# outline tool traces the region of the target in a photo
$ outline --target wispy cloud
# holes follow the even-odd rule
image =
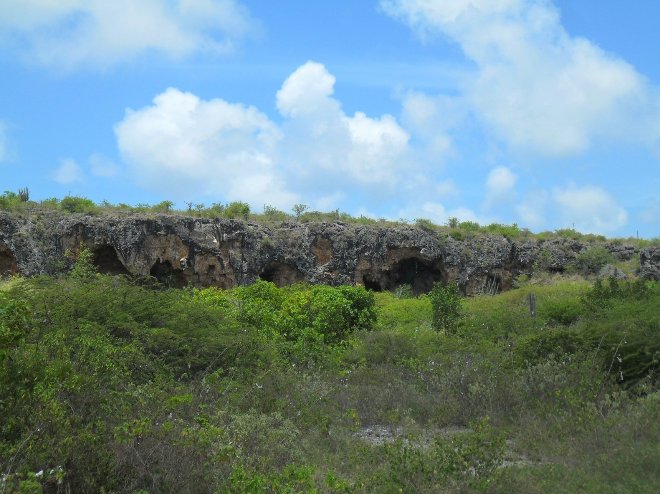
[[[61,160],[59,167],[54,172],[52,176],[53,180],[64,185],[78,182],[82,182],[84,178],[82,169],[74,160],[68,158]]]
[[[31,62],[61,70],[68,70],[80,67],[108,67],[151,52],[179,59],[198,53],[221,54],[232,51],[237,43],[259,31],[259,26],[243,5],[233,0],[113,0],[4,0],[0,5],[0,40],[10,44]]]
[[[586,39],[570,36],[561,24],[558,10],[547,0],[381,0],[381,7],[392,16],[401,19],[426,40],[441,33],[459,44],[466,56],[475,64],[477,69],[472,79],[462,87],[463,98],[477,117],[498,136],[515,148],[553,156],[561,156],[584,152],[598,138],[631,139],[654,146],[660,143],[660,101],[644,77],[625,61],[604,51]]]
[[[579,187],[574,184],[569,184],[568,186],[555,188],[552,194],[553,199],[564,225],[574,227],[580,231],[587,232],[610,233],[622,227],[628,222],[628,214],[607,191],[599,187],[590,185]]]

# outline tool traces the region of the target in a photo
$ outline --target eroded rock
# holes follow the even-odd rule
[[[94,216],[37,210],[19,216],[0,211],[0,275],[20,273],[24,275],[53,274],[67,267],[77,252],[84,248],[90,249],[99,272],[111,274],[150,275],[173,287],[191,285],[199,287],[214,286],[226,288],[249,284],[261,277],[282,286],[301,281],[334,285],[359,283],[378,292],[409,284],[415,294],[429,291],[435,281],[456,281],[464,294],[495,293],[510,289],[516,276],[538,269],[562,272],[587,246],[577,241],[563,238],[547,240],[529,239],[512,241],[500,236],[479,235],[459,241],[445,234],[406,225],[392,227],[356,225],[341,222],[261,224],[225,219],[204,219],[170,215],[153,216],[117,213]],[[649,248],[640,251],[640,275],[654,279],[660,278],[660,249]],[[623,258],[636,249],[618,243],[614,250]]]

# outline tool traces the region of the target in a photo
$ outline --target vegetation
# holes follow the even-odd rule
[[[100,214],[107,213],[129,213],[152,214],[185,215],[206,218],[224,218],[262,222],[266,223],[291,221],[302,222],[332,222],[339,221],[360,225],[380,225],[391,226],[409,223],[404,219],[393,221],[362,216],[356,217],[338,210],[327,212],[314,211],[304,204],[294,204],[291,215],[270,205],[264,205],[261,213],[252,210],[249,204],[239,201],[234,201],[227,203],[213,203],[209,206],[202,203],[186,202],[185,210],[176,210],[174,202],[166,200],[153,205],[145,204],[129,205],[124,203],[114,204],[106,201],[96,204],[88,198],[73,196],[67,196],[62,199],[52,198],[39,201],[31,201],[27,187],[16,192],[6,191],[0,195],[0,209],[17,213],[39,210],[55,210],[70,213]],[[533,238],[544,240],[556,238],[566,238],[592,244],[605,242],[606,238],[600,235],[583,234],[572,229],[559,229],[553,232],[534,233],[515,224],[507,225],[496,223],[481,225],[473,221],[460,221],[456,218],[449,218],[445,225],[438,225],[427,219],[418,218],[412,223],[417,227],[431,232],[435,231],[449,236],[457,240],[463,240],[482,234],[500,235],[508,239]],[[589,273],[593,271],[593,265],[604,258],[598,250],[588,249],[576,270]],[[621,240],[641,248],[653,245],[660,245],[660,237],[652,239],[626,238]]]
[[[261,493],[464,492],[659,492],[660,397],[658,371],[660,360],[660,286],[655,282],[569,281],[540,286],[530,285],[498,295],[460,299],[454,286],[436,285],[430,294],[413,298],[409,292],[375,294],[360,287],[294,286],[279,288],[265,281],[231,290],[167,289],[151,280],[97,275],[90,255],[83,253],[67,276],[56,278],[8,279],[0,285],[0,492],[108,492],[120,493],[201,492]],[[538,313],[532,318],[526,301],[531,292],[538,298]]]

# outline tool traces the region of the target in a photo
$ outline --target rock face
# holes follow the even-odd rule
[[[639,276],[645,279],[656,280],[660,280],[660,247],[648,247],[640,251],[640,263]]]
[[[511,288],[515,277],[539,267],[551,271],[563,271],[587,246],[574,240],[566,239],[512,241],[499,236],[480,235],[460,242],[447,235],[406,225],[394,227],[366,226],[342,223],[284,223],[269,225],[225,219],[205,219],[177,216],[157,216],[108,214],[97,216],[75,214],[67,215],[52,211],[34,211],[18,216],[0,212],[0,275],[17,274],[28,276],[60,272],[68,266],[75,254],[84,247],[92,251],[97,268],[102,273],[153,276],[173,287],[181,287],[190,284],[200,287],[215,286],[226,288],[249,284],[260,278],[282,285],[303,281],[335,285],[359,283],[374,290],[389,290],[408,283],[416,294],[428,291],[436,281],[457,281],[464,294],[493,293]],[[646,272],[657,275],[660,255],[657,248],[644,258]],[[613,250],[628,258],[635,253],[634,247],[617,245]]]

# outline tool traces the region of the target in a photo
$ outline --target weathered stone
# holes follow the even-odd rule
[[[619,280],[626,280],[627,276],[624,271],[610,264],[606,264],[600,271],[598,277],[603,279],[607,279],[612,278]]]
[[[640,250],[640,267],[637,274],[643,279],[654,280],[660,280],[660,247],[650,247]]]
[[[563,271],[587,246],[575,240],[560,238],[545,241],[534,239],[511,241],[501,236],[478,235],[459,241],[445,234],[405,225],[391,227],[357,225],[340,222],[259,224],[227,219],[204,219],[172,215],[106,214],[95,216],[36,210],[18,216],[0,211],[0,275],[19,273],[23,275],[53,274],[66,268],[82,248],[91,249],[99,272],[111,274],[151,275],[176,288],[185,285],[231,287],[249,284],[260,278],[282,285],[303,281],[335,285],[358,283],[375,290],[389,290],[408,283],[415,293],[427,292],[436,281],[456,281],[465,294],[494,293],[512,288],[514,277],[540,269]],[[659,250],[645,249],[641,271],[647,276],[658,276]]]

